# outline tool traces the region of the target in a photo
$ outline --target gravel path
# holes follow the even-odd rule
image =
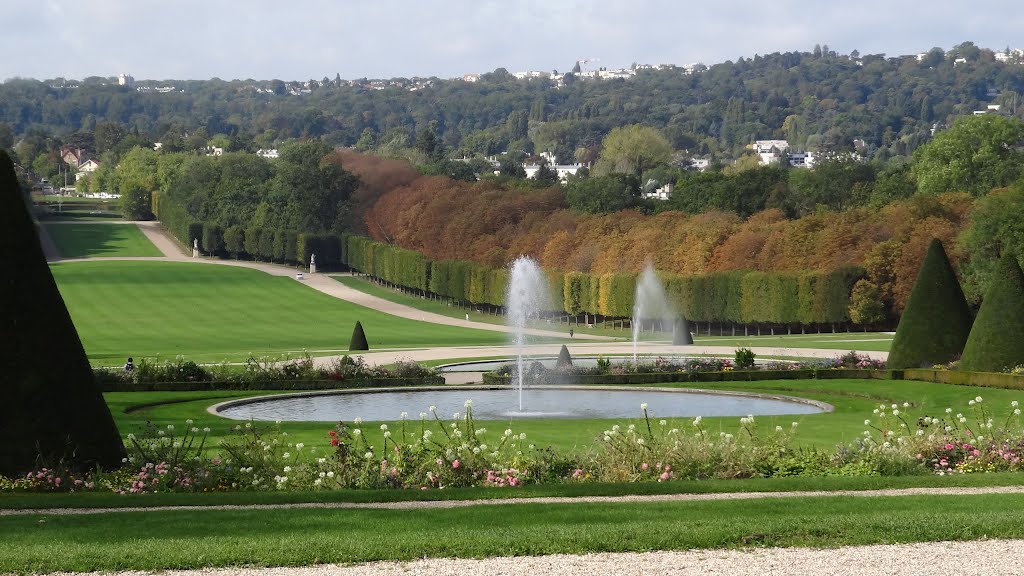
[[[405,576],[415,575],[448,576],[480,575],[495,576],[521,576],[525,574],[549,574],[561,576],[630,576],[666,575],[678,576],[721,575],[739,576],[790,575],[824,576],[834,574],[853,576],[887,576],[953,574],[960,576],[997,576],[1022,574],[1020,558],[1024,552],[1024,540],[982,540],[963,542],[944,542],[840,547],[831,549],[794,548],[770,548],[746,550],[695,550],[675,552],[617,553],[529,557],[504,557],[481,559],[428,559],[404,562],[380,562],[348,566],[328,565],[293,568],[234,568],[159,572],[163,576]],[[118,572],[117,576],[141,576],[149,572]]]

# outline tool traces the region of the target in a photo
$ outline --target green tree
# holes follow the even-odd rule
[[[673,151],[670,143],[660,131],[651,127],[634,124],[614,129],[603,139],[600,158],[594,172],[599,174],[622,173],[632,175],[639,180],[644,170],[651,168],[659,164],[667,163]]]
[[[889,352],[887,367],[893,369],[915,368],[948,362],[963,352],[965,343],[971,330],[972,317],[962,290],[941,242],[935,238],[930,244],[901,318]]]
[[[45,259],[36,230],[20,189],[12,161],[4,150],[0,150],[0,260],[17,274],[7,274],[0,282],[0,342],[0,364],[5,382],[0,389],[0,476],[19,477],[39,466],[66,466],[81,472],[100,467],[110,470],[119,467],[125,451],[114,421],[96,383],[89,361]]]
[[[1001,254],[1009,252],[1024,254],[1024,179],[1008,189],[994,191],[974,202],[970,215],[970,224],[961,234],[958,241],[966,256],[963,268],[965,291],[972,302],[978,302],[990,284],[990,277]]]
[[[878,287],[873,283],[865,279],[859,281],[854,285],[851,295],[849,314],[852,322],[866,326],[878,323],[885,319],[885,306]]]
[[[122,216],[125,220],[147,220],[152,218],[151,206],[152,198],[151,192],[143,189],[136,188],[121,192],[120,205]]]
[[[594,176],[586,178],[572,178],[566,187],[566,200],[571,208],[580,212],[597,213],[605,213],[616,212],[632,205],[634,200],[636,185],[632,179],[621,174],[605,176]]]
[[[914,174],[917,179],[919,191],[929,194],[937,194],[947,192],[968,192],[975,196],[984,195],[994,188],[1008,185],[1020,177],[1024,168],[1024,153],[1016,147],[1024,138],[1024,122],[1016,118],[992,114],[959,118],[948,130],[938,133],[932,141],[918,148],[914,153]]]
[[[1024,275],[1015,254],[1008,252],[1001,257],[966,343],[960,365],[960,369],[972,371],[999,372],[1024,364]]]

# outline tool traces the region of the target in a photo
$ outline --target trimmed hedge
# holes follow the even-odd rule
[[[935,238],[930,244],[896,331],[886,365],[894,369],[927,367],[952,361],[963,352],[971,329],[972,317],[963,292],[941,242]]]
[[[102,392],[142,392],[165,391],[206,391],[229,390],[321,390],[384,387],[434,386],[445,385],[444,378],[439,376],[417,378],[344,379],[340,380],[276,380],[253,382],[210,381],[202,382],[151,382],[139,383],[119,381],[105,381],[101,383]]]
[[[959,368],[970,371],[997,372],[1024,364],[1024,276],[1015,254],[1005,253],[1001,258],[992,276],[976,320],[967,339]]]

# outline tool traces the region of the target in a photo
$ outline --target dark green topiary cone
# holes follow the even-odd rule
[[[571,356],[566,345],[563,344],[560,350],[558,358],[555,367],[558,368],[564,368],[571,367],[573,364]]]
[[[46,262],[37,233],[19,186],[12,161],[4,151],[0,150],[0,343],[0,371],[3,383],[0,387],[0,475],[13,476],[22,474],[38,466],[52,466],[59,463],[72,469],[85,470],[98,466],[108,469],[120,467],[125,450],[112,416],[100,392],[81,342]]]
[[[689,327],[688,322],[685,317],[681,317],[677,318],[674,324],[672,345],[693,345],[693,340]]]
[[[357,321],[351,338],[349,350],[352,351],[365,351],[369,350],[368,343],[360,321]]]
[[[887,367],[893,369],[926,367],[951,361],[963,352],[972,323],[971,314],[962,290],[940,240],[935,239],[930,244],[905,309],[902,315],[888,356]]]
[[[977,317],[966,344],[960,364],[961,370],[992,372],[998,372],[1024,364],[1024,276],[1015,254],[1003,254],[992,276]]]

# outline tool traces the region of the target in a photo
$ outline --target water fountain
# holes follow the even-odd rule
[[[638,278],[635,291],[632,325],[633,347],[633,360],[635,364],[638,359],[638,343],[644,320],[661,320],[662,326],[674,324],[675,313],[668,299],[662,283],[654,271],[653,264],[648,263],[644,270]]]
[[[525,368],[523,359],[526,342],[526,329],[529,318],[538,316],[540,312],[547,308],[548,290],[546,277],[536,261],[528,257],[521,257],[512,262],[506,296],[507,324],[513,328],[513,342],[516,348],[516,375],[519,398],[519,410],[523,411],[523,393]]]

